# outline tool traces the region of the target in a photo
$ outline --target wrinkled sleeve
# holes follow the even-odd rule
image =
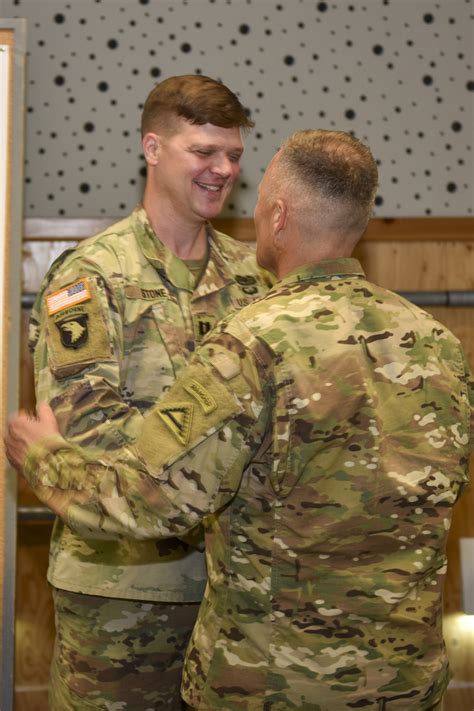
[[[191,363],[164,397],[146,416],[136,444],[120,448],[100,458],[57,437],[41,442],[29,451],[26,465],[27,475],[39,497],[75,531],[106,537],[122,534],[136,538],[165,538],[184,534],[209,515],[215,513],[229,502],[237,490],[243,473],[252,455],[260,446],[268,421],[271,396],[270,355],[256,342],[252,348],[245,347],[232,335],[220,333],[198,350]],[[79,481],[73,473],[79,469],[85,473]]]

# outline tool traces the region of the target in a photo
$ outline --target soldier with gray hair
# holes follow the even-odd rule
[[[441,600],[446,567],[446,543],[453,506],[467,481],[474,398],[473,382],[459,341],[439,322],[401,297],[367,281],[358,261],[348,256],[367,226],[377,185],[377,168],[368,148],[347,133],[317,130],[293,134],[272,160],[261,182],[255,214],[258,260],[280,279],[267,295],[220,323],[203,343],[177,381],[147,415],[137,441],[100,457],[63,440],[48,406],[40,406],[37,420],[20,415],[11,421],[6,442],[9,459],[24,474],[42,500],[75,529],[101,537],[165,538],[185,534],[201,521],[205,524],[209,581],[186,657],[182,693],[192,708],[259,711],[346,711],[359,708],[414,711],[439,709],[449,674],[441,627]],[[74,471],[88,471],[80,487],[75,486]]]

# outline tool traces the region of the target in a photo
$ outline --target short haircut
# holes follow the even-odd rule
[[[146,100],[142,115],[141,131],[143,137],[146,133],[159,130],[172,132],[176,118],[180,117],[193,124],[202,125],[208,123],[225,128],[251,128],[254,124],[250,119],[247,111],[236,96],[230,89],[220,82],[204,75],[182,75],[171,77],[161,82],[151,91]]]
[[[378,184],[378,172],[376,163],[368,147],[349,133],[319,129],[298,131],[288,138],[280,150],[278,164],[278,176],[277,181],[293,187],[293,193],[299,191],[303,212],[307,212],[308,219],[315,219],[326,226],[342,233],[363,233],[373,212],[374,200]]]

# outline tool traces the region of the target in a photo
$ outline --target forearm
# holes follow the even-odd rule
[[[66,441],[59,435],[43,440],[29,450],[23,472],[40,499],[82,537],[115,538],[119,535],[138,539],[175,537],[186,534],[208,515],[216,511],[227,503],[238,486],[249,449],[242,440],[236,447],[236,432],[228,430],[227,434],[219,431],[201,441],[185,456],[157,472],[158,459],[155,455],[153,464],[145,462],[136,447],[123,448],[113,456],[100,460]],[[228,454],[223,454],[223,449],[228,449]]]
[[[80,446],[87,447],[90,452],[100,453],[128,445],[134,441],[143,424],[143,414],[136,408],[124,402],[120,396],[116,373],[105,374],[100,367],[95,367],[77,379],[66,383],[61,383],[62,387],[60,391],[56,383],[52,383],[49,388],[43,388],[38,397],[38,401],[48,401],[53,409],[62,435],[69,441]]]
[[[139,503],[138,511],[134,511],[134,501],[139,491],[156,488],[158,484],[146,479],[141,461],[130,451],[122,450],[120,460],[106,464],[89,455],[83,450],[70,444],[59,435],[43,440],[29,450],[24,469],[24,475],[33,487],[38,497],[56,514],[77,533],[83,537],[106,538],[115,538],[119,535],[142,539],[147,538],[170,537],[192,528],[195,523],[177,520],[169,525],[166,518],[169,513],[175,520],[180,516],[174,506],[169,504],[163,491],[160,497],[160,516],[156,511],[156,495]]]
[[[85,491],[87,474],[90,469],[90,461],[100,458],[106,453],[113,455],[134,442],[143,425],[143,416],[136,408],[132,408],[120,400],[115,390],[101,378],[85,376],[67,385],[59,395],[56,388],[50,388],[55,393],[50,401],[64,439],[59,436],[35,447],[30,452],[23,473],[34,493],[59,516],[65,519],[73,531],[82,538],[95,538],[102,533],[100,524],[101,518],[93,518],[94,524],[90,523],[91,512],[80,516],[67,517],[68,497],[65,492],[70,491],[79,495]],[[125,532],[119,529],[114,533],[112,526],[106,534],[109,539]],[[58,487],[57,492],[51,487]],[[83,450],[78,447],[88,448]]]
[[[183,535],[205,518],[227,504],[238,489],[241,477],[252,452],[259,446],[265,429],[268,412],[264,407],[265,399],[260,383],[259,369],[252,355],[228,355],[214,343],[205,354],[210,363],[218,362],[220,371],[206,362],[195,362],[178,380],[168,393],[144,419],[142,432],[135,445],[110,451],[101,456],[90,454],[59,438],[41,443],[29,451],[24,472],[40,498],[70,526],[84,536],[93,534],[108,537],[120,534],[137,538],[161,538]]]

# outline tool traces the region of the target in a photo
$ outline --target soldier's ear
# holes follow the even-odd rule
[[[145,134],[142,140],[142,144],[144,156],[147,164],[152,165],[156,165],[158,161],[160,150],[160,139],[158,135],[150,132]]]
[[[282,199],[277,199],[274,204],[273,210],[272,221],[273,230],[275,235],[277,235],[282,232],[285,228],[287,224],[288,216],[288,208],[286,202]]]

